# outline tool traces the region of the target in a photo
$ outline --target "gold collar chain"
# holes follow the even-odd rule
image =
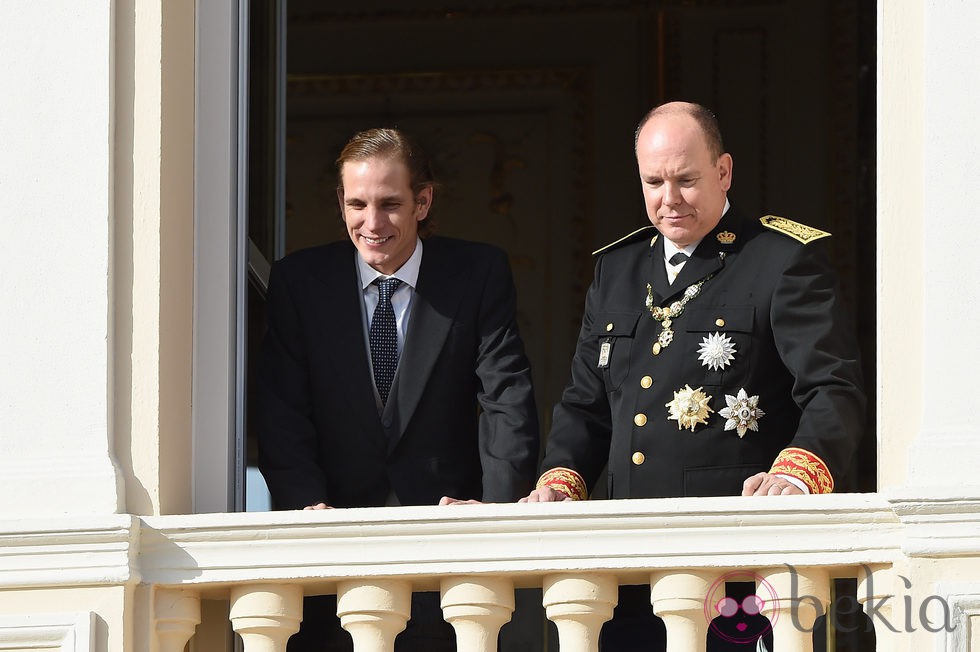
[[[698,282],[687,287],[681,300],[673,302],[668,306],[664,307],[654,306],[651,284],[647,283],[647,297],[645,303],[653,318],[662,324],[662,330],[658,337],[657,343],[660,347],[654,346],[659,354],[660,348],[665,348],[671,343],[674,333],[671,327],[674,319],[678,318],[684,311],[686,305],[700,294],[703,285],[715,275],[710,274]]]

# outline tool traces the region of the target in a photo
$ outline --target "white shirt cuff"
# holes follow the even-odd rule
[[[777,473],[775,475],[786,480],[804,492],[805,495],[810,493],[809,489],[804,482],[797,478],[796,477]]]

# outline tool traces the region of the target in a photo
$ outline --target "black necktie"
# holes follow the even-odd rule
[[[402,282],[397,278],[378,279],[373,282],[379,289],[379,300],[373,315],[369,333],[369,339],[375,382],[383,405],[386,404],[397,366],[398,358],[396,321],[391,302],[391,296]]]
[[[687,261],[689,256],[683,252],[677,252],[667,261],[670,265],[675,267]],[[680,269],[675,269],[671,270],[668,270],[668,282],[672,285],[679,273]]]

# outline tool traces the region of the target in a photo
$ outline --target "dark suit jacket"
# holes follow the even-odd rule
[[[865,403],[857,343],[842,313],[835,275],[824,253],[826,238],[806,244],[762,226],[758,219],[746,219],[730,209],[713,232],[706,235],[673,284],[668,284],[663,262],[663,240],[652,227],[599,254],[567,389],[556,407],[543,468],[568,467],[580,473],[591,489],[608,460],[608,496],[620,498],[739,495],[743,480],[760,471],[767,471],[783,447],[800,447],[818,455],[838,480],[848,469],[863,429]],[[674,340],[656,356],[651,351],[663,327],[644,304],[650,283],[654,305],[663,306],[681,299],[686,288],[713,274],[673,324]],[[686,384],[711,396],[708,421],[692,430],[679,428],[666,406]],[[765,413],[758,421],[758,431],[748,430],[741,439],[734,430],[723,430],[727,419],[718,414],[743,387]],[[722,370],[710,370],[698,357],[703,339],[717,331],[735,343],[734,360]],[[597,367],[603,341],[611,346],[608,367]],[[716,236],[725,230],[736,235],[733,243],[723,245]]]
[[[486,245],[435,237],[424,240],[419,278],[411,306],[409,328],[388,404],[382,414],[378,414],[363,323],[364,306],[351,242],[345,241],[294,253],[273,265],[268,296],[269,329],[263,342],[258,372],[260,466],[277,509],[296,509],[322,501],[334,507],[381,506],[393,491],[402,505],[436,504],[442,495],[488,501],[511,501],[526,494],[533,485],[539,438],[529,365],[517,330],[515,288],[504,252]]]

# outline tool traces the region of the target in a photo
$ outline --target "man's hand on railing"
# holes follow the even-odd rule
[[[306,510],[317,510],[332,509],[334,508],[322,502],[316,504],[307,506],[302,509]]]
[[[780,475],[765,472],[761,472],[746,479],[743,485],[742,496],[764,495],[780,495],[803,494],[804,492]]]
[[[440,506],[445,505],[473,504],[484,504],[480,501],[471,499],[467,500],[458,499],[448,496],[444,496],[440,499],[439,504]]]
[[[548,486],[543,486],[534,490],[527,496],[517,501],[521,503],[546,502],[559,502],[572,500],[572,498],[566,494],[556,490]]]

